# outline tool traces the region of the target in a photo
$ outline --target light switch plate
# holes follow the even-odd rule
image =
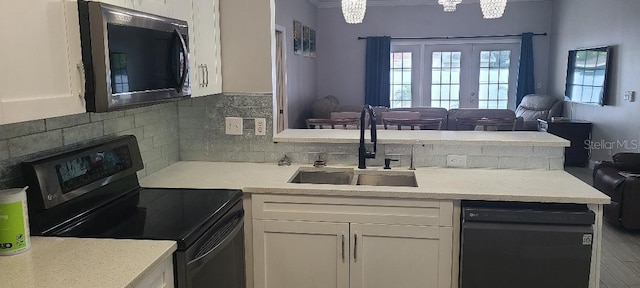
[[[264,118],[256,118],[254,119],[255,123],[255,135],[266,135],[266,119]]]
[[[225,125],[226,129],[225,130],[226,134],[231,135],[243,135],[243,118],[239,117],[225,117]]]

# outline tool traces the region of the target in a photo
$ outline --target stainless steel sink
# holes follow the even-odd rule
[[[326,168],[324,169],[305,170],[299,169],[296,173],[289,181],[289,183],[298,183],[321,184],[348,185],[352,185],[354,174],[353,169],[330,169]]]
[[[384,186],[395,186],[414,187],[418,187],[414,172],[398,174],[390,174],[380,172],[382,173],[370,174],[358,174],[357,177],[356,185]]]
[[[393,186],[418,187],[414,172],[396,171],[367,171],[359,170],[354,172],[354,169],[346,168],[300,168],[288,182],[293,183],[322,184],[345,185],[358,185],[381,186]]]

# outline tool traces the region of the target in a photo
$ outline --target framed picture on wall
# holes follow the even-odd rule
[[[310,55],[310,29],[308,26],[304,26],[303,29],[303,54],[305,57],[309,57]]]
[[[310,51],[309,55],[311,58],[315,58],[316,56],[316,32],[314,29],[310,29],[309,35],[310,35],[309,45],[309,49]]]
[[[303,42],[302,36],[303,32],[302,23],[296,20],[293,20],[293,50],[295,55],[301,55],[303,51],[303,46],[302,48]]]

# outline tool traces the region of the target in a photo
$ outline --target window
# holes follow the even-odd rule
[[[461,52],[432,52],[432,62],[431,73],[432,77],[431,86],[431,107],[439,107],[448,109],[459,108],[460,86]]]
[[[506,109],[508,101],[509,81],[510,59],[511,51],[506,50],[502,51],[480,51],[480,64],[478,99],[478,108],[491,109]]]
[[[412,87],[411,83],[412,71],[412,52],[396,52],[391,53],[390,86],[390,104],[391,108],[412,107]]]
[[[465,42],[443,40],[407,41],[392,42],[391,53],[390,100],[391,108],[421,106],[441,107],[446,109],[467,108],[496,109],[515,109],[515,83],[517,79],[518,62],[516,57],[520,54],[520,48],[519,39],[498,39],[489,41],[482,39],[473,41]]]

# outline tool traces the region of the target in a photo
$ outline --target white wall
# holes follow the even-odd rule
[[[612,87],[608,105],[602,107],[575,103],[566,105],[565,115],[578,119],[587,120],[594,123],[592,137],[594,141],[638,141],[640,136],[640,123],[637,116],[640,111],[640,103],[636,101],[631,103],[623,100],[624,91],[640,91],[640,83],[637,78],[640,73],[640,33],[638,29],[640,22],[638,15],[640,11],[640,1],[636,0],[557,0],[555,4],[553,21],[554,25],[551,49],[549,81],[551,93],[555,95],[564,95],[565,82],[568,51],[573,49],[598,46],[615,45],[612,78]],[[609,149],[600,149],[592,150],[592,160],[611,160],[610,155],[620,151],[632,150],[614,145]],[[637,148],[634,145],[628,145],[627,148]]]
[[[301,22],[303,26],[307,26],[317,31],[316,18],[316,7],[305,0],[275,0],[275,24],[285,27],[286,75],[287,90],[288,128],[302,128],[304,124],[304,120],[309,117],[309,108],[311,104],[316,96],[317,64],[317,58],[304,57],[303,55],[294,55],[293,46],[293,19]]]
[[[496,20],[483,20],[479,4],[475,3],[458,5],[457,12],[445,13],[440,5],[396,6],[368,6],[363,24],[351,25],[345,23],[340,8],[318,8],[318,30],[317,34],[318,62],[318,95],[323,96],[331,94],[339,98],[342,105],[362,105],[364,100],[365,40],[357,40],[358,36],[424,37],[437,36],[462,36],[508,34],[519,34],[525,32],[543,33],[551,30],[550,22],[553,4],[549,1],[537,1],[533,2],[509,2],[504,16]],[[545,93],[547,89],[547,80],[549,37],[534,37],[536,82],[540,82],[539,93]]]

